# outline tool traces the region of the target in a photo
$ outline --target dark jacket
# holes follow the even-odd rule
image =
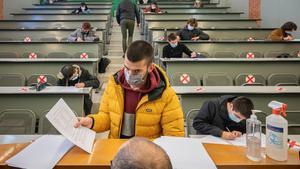
[[[87,87],[98,88],[100,83],[96,76],[91,75],[88,71],[89,70],[83,69],[85,68],[80,67],[81,71],[81,74],[80,74],[78,79],[73,81],[71,80],[67,80],[66,78],[58,80],[58,86],[75,86],[75,84],[80,83],[84,83],[86,88]]]
[[[197,115],[194,119],[193,124],[194,129],[197,131],[197,134],[210,135],[221,137],[223,131],[227,131],[226,127],[231,131],[239,131],[243,133],[247,132],[246,131],[246,120],[242,120],[239,124],[231,120],[228,115],[227,107],[227,103],[230,99],[230,103],[236,96],[232,96],[226,95],[220,97],[215,100],[206,101],[202,106]]]
[[[135,17],[137,20],[137,24],[141,23],[140,22],[140,18],[139,11],[136,4],[132,3],[131,0],[122,0],[119,4],[117,9],[116,11],[116,15],[117,23],[120,24],[121,20],[125,19],[129,19],[135,21]]]
[[[61,79],[58,80],[58,86],[75,86],[75,84],[84,82],[86,88],[87,87],[98,88],[100,84],[99,80],[94,76],[90,74],[87,70],[81,67],[80,66],[81,72],[78,79],[73,81],[69,80],[65,78]],[[91,109],[93,104],[91,99],[89,95],[85,95],[84,98],[84,109],[85,115],[87,115],[91,113]]]
[[[169,44],[165,46],[164,45],[163,52],[163,57],[166,58],[182,58],[182,54],[184,53],[189,56],[191,56],[192,51],[188,49],[188,47],[184,44],[179,42],[177,47],[174,48]]]
[[[186,25],[185,27],[177,32],[177,34],[180,38],[182,40],[190,40],[195,37],[199,36],[199,40],[208,40],[210,39],[209,35],[203,32],[200,28],[196,28],[192,30],[188,30]]]

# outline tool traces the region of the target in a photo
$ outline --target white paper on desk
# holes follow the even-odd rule
[[[219,144],[228,145],[240,146],[244,147],[248,146],[246,144],[246,134],[243,135],[233,140],[226,140],[219,137],[214,137],[216,136],[208,135],[200,138],[196,138],[202,143]],[[265,147],[266,143],[265,145],[266,139],[265,134],[262,133],[261,136],[261,141],[262,147]]]
[[[153,141],[155,143],[164,149],[169,156],[173,167],[175,169],[217,169],[217,168],[213,161],[208,154],[206,150],[198,139],[189,138],[169,137],[161,137]]]
[[[30,169],[52,169],[57,163],[74,145],[74,144],[64,137],[60,135],[44,135],[36,140],[25,148],[20,152],[11,158],[6,161],[6,162],[9,166]]]
[[[90,129],[89,129],[85,127],[74,128],[74,124],[79,120],[77,118],[71,109],[65,102],[63,99],[60,99],[51,109],[47,114],[46,117],[57,130],[70,141],[82,149],[89,153],[93,152],[92,151],[94,141],[96,133]]]

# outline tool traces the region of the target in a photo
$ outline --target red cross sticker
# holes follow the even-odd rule
[[[188,84],[190,81],[190,76],[187,74],[182,74],[180,77],[180,81],[184,84]]]
[[[248,59],[253,59],[255,57],[254,53],[249,52],[249,54],[248,52],[246,56],[247,58]]]
[[[37,82],[40,83],[46,83],[47,81],[47,80],[46,76],[42,75],[41,75],[37,78]]]
[[[24,42],[31,42],[31,38],[29,37],[25,37],[24,40]]]
[[[252,75],[248,75],[245,80],[247,84],[251,84],[255,83],[255,77]]]
[[[160,40],[164,40],[165,38],[166,37],[162,36],[158,39]]]
[[[250,37],[246,40],[249,41],[254,41],[254,38]]]
[[[299,147],[300,147],[300,144],[295,141],[290,140],[288,143],[290,148]]]
[[[88,58],[88,54],[86,53],[82,53],[80,56],[81,59],[87,59]]]
[[[30,58],[28,59],[36,59],[38,57],[36,53],[32,52],[33,53],[30,53],[28,57]]]

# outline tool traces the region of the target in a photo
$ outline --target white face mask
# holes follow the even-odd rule
[[[188,31],[189,30],[194,30],[194,27],[189,24],[187,26]]]
[[[142,85],[144,84],[145,80],[145,79],[142,74],[138,74],[134,75],[129,74],[128,70],[124,69],[125,78],[128,84],[134,88],[138,88]]]
[[[76,73],[75,75],[74,73],[70,79],[72,81],[76,80],[77,78],[78,80],[79,75]]]
[[[82,9],[84,12],[85,8],[86,7],[81,7],[81,11]]]
[[[178,43],[173,44],[175,43],[170,43],[170,45],[172,48],[176,48],[178,45]]]

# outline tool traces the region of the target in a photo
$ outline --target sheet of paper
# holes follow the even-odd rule
[[[163,148],[169,156],[174,169],[217,169],[216,165],[214,163],[203,146],[201,142],[200,143],[198,139],[189,138],[169,137],[161,137],[153,141],[155,143]]]
[[[52,169],[57,163],[74,145],[74,144],[64,137],[60,135],[44,135],[36,140],[17,154],[11,158],[6,161],[6,162],[9,166],[30,169]]]
[[[63,99],[60,99],[52,108],[47,114],[46,117],[57,130],[70,141],[82,149],[89,153],[93,152],[92,151],[94,141],[96,133],[92,130],[85,127],[74,128],[74,125],[78,120],[74,113],[71,109],[65,102]]]
[[[226,140],[219,137],[217,137],[210,135],[193,135],[192,138],[197,139],[202,143],[219,144],[230,145],[241,146],[246,147],[246,134],[245,134],[240,137],[239,137],[234,140]],[[266,138],[265,134],[262,133],[261,138],[262,147],[265,147]]]
[[[242,135],[241,137],[237,138],[234,140],[227,140],[227,143],[228,141],[231,145],[240,146],[246,147],[246,134]],[[266,138],[265,134],[262,133],[261,136],[261,143],[262,147],[266,147]]]

